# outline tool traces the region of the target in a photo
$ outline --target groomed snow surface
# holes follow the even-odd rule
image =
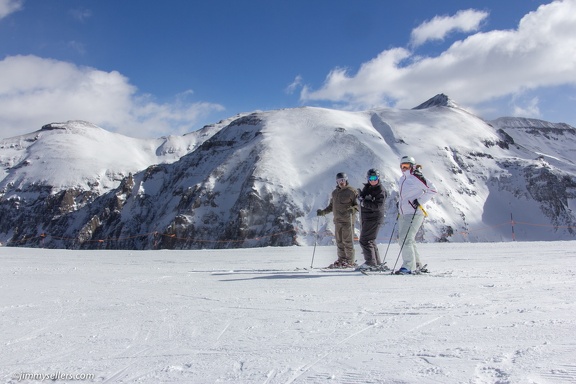
[[[433,273],[419,276],[367,276],[351,272],[215,273],[209,271],[252,268],[283,269],[310,267],[314,247],[184,251],[88,251],[0,248],[0,382],[42,382],[21,378],[31,374],[92,376],[87,382],[110,383],[521,383],[576,383],[576,302],[573,297],[576,278],[576,241],[568,242],[447,243],[419,244],[420,253]],[[335,246],[317,246],[313,266],[325,266],[335,260]],[[400,247],[393,243],[386,260],[393,265]],[[57,379],[53,382],[80,382],[84,380]],[[387,244],[379,245],[383,256]]]

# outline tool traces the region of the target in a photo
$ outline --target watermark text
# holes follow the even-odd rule
[[[53,373],[38,373],[22,372],[15,374],[14,378],[18,381],[29,380],[44,381],[48,381],[68,380],[72,381],[76,380],[80,381],[95,380],[95,374],[81,373],[65,373],[60,371]]]

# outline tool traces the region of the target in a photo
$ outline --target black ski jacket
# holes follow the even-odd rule
[[[387,197],[387,193],[383,188],[380,182],[374,186],[373,186],[368,183],[364,184],[363,189],[359,193],[359,197],[361,208],[361,221],[374,221],[383,222],[385,215],[385,201]]]

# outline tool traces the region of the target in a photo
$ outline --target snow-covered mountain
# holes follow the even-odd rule
[[[217,248],[304,244],[314,244],[317,227],[321,244],[331,243],[331,217],[317,219],[315,211],[327,205],[337,171],[347,172],[352,186],[361,187],[368,168],[379,167],[390,196],[387,202],[387,220],[381,231],[379,241],[388,242],[395,220],[395,180],[399,175],[399,158],[410,154],[423,166],[425,176],[439,188],[438,196],[426,208],[429,214],[419,237],[426,241],[498,241],[515,237],[522,240],[574,239],[576,224],[576,129],[566,124],[555,124],[534,119],[508,118],[486,121],[462,109],[445,95],[438,95],[412,110],[387,109],[353,112],[308,107],[260,112],[236,116],[188,135],[151,140],[131,139],[82,122],[49,125],[34,133],[0,141],[0,160],[4,166],[0,188],[0,239],[14,245],[79,248],[112,248],[135,249],[166,248]]]
[[[110,132],[85,121],[69,121],[65,123],[54,123],[46,125],[36,132],[11,138],[0,140],[0,160],[3,166],[0,170],[0,189],[6,199],[11,197],[10,191],[27,189],[32,185],[47,186],[56,191],[71,188],[75,188],[101,194],[117,187],[120,181],[131,173],[138,172],[152,164],[174,162],[193,150],[229,122],[221,122],[183,136],[170,136],[157,139],[137,139]]]

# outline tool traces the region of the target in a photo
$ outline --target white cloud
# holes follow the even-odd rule
[[[411,36],[411,45],[418,46],[430,40],[444,40],[446,35],[453,31],[470,32],[478,30],[481,22],[488,16],[487,12],[470,9],[459,11],[453,16],[438,16],[429,21],[422,24],[413,30]]]
[[[92,11],[88,9],[73,9],[69,11],[69,13],[72,17],[74,19],[80,22],[83,22],[88,19],[92,17]]]
[[[384,51],[375,58],[363,64],[356,74],[351,75],[342,69],[334,69],[328,76],[322,87],[316,91],[304,86],[301,94],[301,101],[328,101],[334,103],[347,103],[350,109],[359,109],[377,106],[414,107],[429,97],[443,92],[464,106],[473,106],[499,97],[521,94],[525,91],[568,84],[576,85],[576,0],[564,0],[541,6],[535,11],[524,16],[515,30],[497,30],[475,34],[454,43],[445,51],[434,57],[422,57],[407,49],[397,48]]]
[[[225,109],[221,105],[206,103],[186,103],[181,97],[172,103],[159,104],[146,95],[138,95],[136,87],[130,84],[127,78],[115,71],[107,72],[87,67],[79,67],[70,63],[33,56],[12,56],[0,61],[0,71],[3,75],[0,79],[0,125],[2,138],[31,132],[48,123],[79,119],[88,121],[113,131],[136,137],[157,137],[170,134],[183,134],[192,130],[195,123],[202,117],[211,112]]]
[[[297,75],[294,80],[285,90],[286,93],[289,94],[293,94],[296,90],[298,88],[302,86],[302,77],[301,75]]]
[[[513,114],[516,116],[523,116],[535,118],[540,117],[539,98],[535,97],[531,98],[527,101],[517,100],[517,97],[513,97]]]
[[[23,0],[0,0],[0,19],[2,19],[15,12],[23,8]]]
[[[80,42],[72,40],[67,43],[67,46],[82,55],[86,53],[86,48],[84,44]]]

